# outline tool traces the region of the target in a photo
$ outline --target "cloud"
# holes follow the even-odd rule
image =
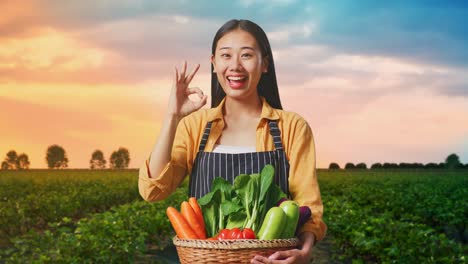
[[[348,54],[325,46],[307,45],[292,45],[288,48],[282,48],[276,49],[274,54],[278,83],[282,86],[286,86],[290,89],[307,89],[321,94],[328,93],[343,93],[347,95],[358,92],[361,96],[377,96],[400,91],[418,90],[431,92],[436,91],[441,94],[463,96],[467,94],[464,87],[468,87],[468,80],[465,67],[454,67],[425,63],[420,63],[398,57],[382,56],[371,56],[364,53],[360,54]]]
[[[339,95],[329,96],[317,95],[309,91],[296,91],[296,98],[302,98],[293,100],[290,96],[283,96],[285,109],[299,113],[308,121],[314,132],[317,150],[318,163],[322,167],[328,167],[329,163],[335,161],[343,165],[347,162],[360,162],[365,161],[369,165],[376,162],[442,162],[449,153],[459,153],[465,159],[463,147],[460,143],[466,141],[468,133],[468,106],[466,99],[460,98],[456,99],[431,93],[416,91],[393,93],[366,101],[357,95],[351,97]]]
[[[333,1],[310,3],[307,8],[310,12],[310,16],[315,18],[320,31],[317,37],[313,41],[320,44],[332,46],[348,53],[366,53],[370,55],[381,55],[411,59],[424,63],[460,66],[466,64],[468,53],[466,46],[468,31],[463,22],[468,14],[468,7],[464,4],[449,2],[439,3],[435,2],[427,3],[402,1],[383,3],[365,2],[358,4],[351,1],[345,1],[338,4]]]
[[[20,38],[10,38],[0,43],[0,82],[13,81],[23,82],[68,83],[72,82],[84,84],[133,84],[166,77],[173,72],[174,66],[179,65],[185,59],[192,65],[200,63],[203,69],[210,70],[211,41],[215,30],[211,21],[194,19],[186,17],[161,16],[163,17],[147,17],[104,23],[90,29],[70,33],[51,28],[40,28],[41,34]],[[188,31],[184,21],[189,21],[196,30]]]

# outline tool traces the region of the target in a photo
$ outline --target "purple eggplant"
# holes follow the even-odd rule
[[[298,229],[303,226],[312,215],[312,213],[309,207],[307,206],[302,206],[299,208],[300,214],[299,213],[300,217],[299,215],[298,225]]]
[[[298,234],[301,227],[309,220],[312,215],[312,213],[309,207],[307,206],[302,206],[299,208],[300,216],[299,214],[298,224],[296,230],[296,235]]]

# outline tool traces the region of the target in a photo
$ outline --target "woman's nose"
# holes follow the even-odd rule
[[[230,70],[237,71],[242,69],[242,65],[241,61],[237,56],[233,56],[230,61],[229,68]]]

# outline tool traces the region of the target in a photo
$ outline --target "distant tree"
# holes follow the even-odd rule
[[[90,162],[90,168],[93,169],[104,169],[106,166],[106,160],[104,159],[104,155],[102,151],[100,150],[95,150],[92,154],[92,156]]]
[[[115,151],[111,154],[110,161],[110,168],[115,169],[123,169],[128,168],[128,167],[130,160],[130,156],[129,151],[125,148],[121,147],[116,151]]]
[[[435,169],[439,168],[439,165],[435,163],[427,163],[424,167],[424,168],[429,169]]]
[[[398,167],[402,169],[406,169],[411,168],[411,164],[407,163],[399,163]]]
[[[27,155],[24,153],[23,153],[19,155],[17,161],[18,165],[18,169],[29,169],[30,163],[28,155]]]
[[[357,169],[367,169],[367,165],[364,163],[358,163],[356,166]]]
[[[18,167],[18,156],[16,151],[14,150],[10,150],[9,153],[8,151],[4,160],[4,163],[7,163],[4,166],[2,162],[2,169],[3,167],[10,170],[16,170]]]
[[[3,161],[1,165],[1,169],[4,170],[8,170],[9,168],[9,166],[7,162],[5,161]]]
[[[382,164],[380,163],[374,163],[371,167],[371,169],[382,169]]]
[[[331,170],[339,170],[340,168],[340,166],[336,163],[332,162],[334,163],[330,163],[329,168]]]
[[[56,169],[67,168],[68,166],[68,159],[65,151],[64,148],[58,145],[52,145],[48,147],[46,155],[46,160],[48,167],[49,168],[53,169],[58,168]]]
[[[394,163],[384,163],[382,167],[385,169],[395,169],[399,168],[398,164]]]
[[[345,169],[355,169],[355,165],[352,163],[346,163],[345,165]]]
[[[461,163],[460,162],[458,155],[454,154],[451,154],[446,158],[445,163],[446,168],[451,169],[461,168],[460,167]]]

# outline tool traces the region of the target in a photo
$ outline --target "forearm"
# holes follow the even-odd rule
[[[149,161],[149,167],[148,167],[150,175],[147,176],[151,177],[155,177],[160,174],[166,165],[171,159],[171,155],[174,139],[179,121],[182,119],[176,115],[172,115],[168,114],[165,118],[157,141],[151,154],[151,157]]]
[[[312,251],[312,249],[315,243],[315,237],[313,233],[309,232],[303,232],[302,234],[301,232],[299,239],[301,240],[302,244],[302,248],[301,250],[305,252],[308,255],[310,255]]]

